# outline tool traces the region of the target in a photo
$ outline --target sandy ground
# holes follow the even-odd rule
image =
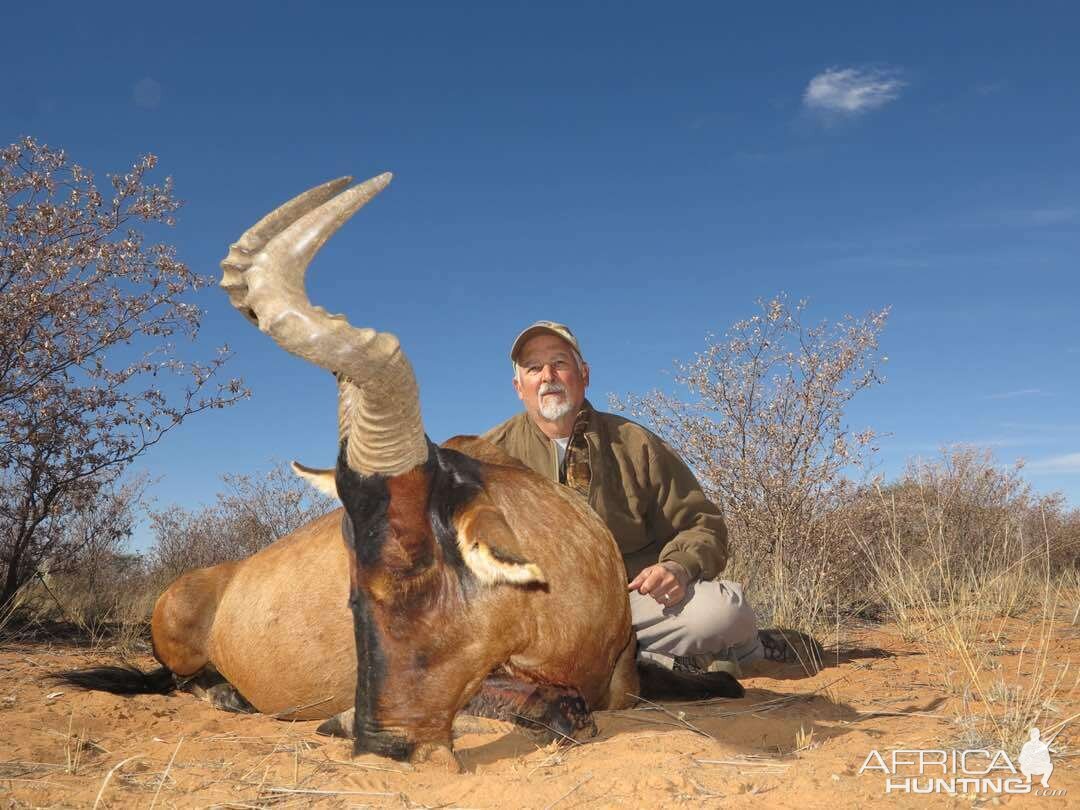
[[[44,677],[56,670],[117,661],[106,652],[54,642],[10,643],[0,649],[0,803],[5,807],[129,807],[523,807],[528,808],[725,806],[854,808],[881,804],[904,807],[1020,804],[1057,807],[1080,806],[1080,782],[1075,755],[1080,719],[1065,729],[1052,746],[1055,769],[1048,785],[1065,796],[885,795],[885,774],[859,771],[872,749],[887,759],[893,749],[964,748],[964,715],[985,713],[985,706],[950,685],[952,661],[931,658],[886,625],[848,634],[841,652],[822,673],[806,678],[796,666],[745,679],[745,699],[652,707],[598,714],[599,736],[579,746],[538,748],[509,727],[494,721],[459,718],[455,745],[466,770],[461,775],[430,767],[417,769],[370,755],[352,758],[349,743],[316,736],[314,722],[286,723],[261,716],[234,716],[214,709],[188,695],[121,697],[54,687]],[[1023,649],[1032,637],[1032,626],[1014,620],[986,654],[988,677],[1025,690],[1037,676],[1035,657]],[[1080,660],[1080,633],[1064,624],[1043,676],[1052,680],[1065,671],[1062,689],[1047,710],[1046,726],[1080,712],[1070,660]],[[148,656],[135,663],[150,667]]]

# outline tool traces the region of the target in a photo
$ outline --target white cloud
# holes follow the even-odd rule
[[[1037,388],[1029,388],[986,395],[983,399],[1008,399],[1025,396],[1043,395],[1042,390]]]
[[[804,105],[810,109],[823,112],[855,115],[879,108],[896,99],[905,85],[896,71],[875,69],[841,68],[833,67],[811,78],[803,95]]]
[[[994,95],[1003,91],[1010,87],[1010,82],[1006,80],[1000,80],[998,81],[984,82],[976,85],[975,90],[979,95],[984,96]]]
[[[1049,438],[1033,439],[1018,437],[1004,437],[1002,438],[997,438],[975,439],[956,443],[950,446],[962,447],[985,448],[998,448],[1025,447],[1035,444],[1045,444],[1050,442]]]
[[[161,99],[161,85],[152,78],[146,77],[135,84],[133,90],[133,98],[137,106],[147,109],[155,109],[160,105]]]
[[[1012,227],[1029,228],[1049,228],[1080,225],[1080,207],[1073,205],[1060,205],[1021,209],[1000,210],[991,214],[988,218],[988,223]]]
[[[1059,208],[1045,208],[1033,210],[1027,213],[1027,218],[1029,223],[1036,226],[1050,226],[1080,223],[1080,208],[1061,207]]]
[[[1074,432],[1080,430],[1080,423],[1038,423],[1008,421],[999,423],[1000,427],[1012,430],[1016,430],[1059,433],[1064,432]]]
[[[1025,465],[1024,472],[1056,474],[1080,474],[1080,452],[1050,457],[1030,462]]]

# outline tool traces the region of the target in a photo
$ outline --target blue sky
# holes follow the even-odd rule
[[[361,324],[397,333],[417,370],[427,428],[434,439],[483,430],[517,411],[506,354],[514,334],[538,317],[564,321],[576,329],[593,370],[591,399],[667,385],[671,362],[703,347],[703,337],[755,312],[755,299],[779,293],[809,299],[811,320],[893,307],[883,341],[888,383],[856,400],[848,421],[883,432],[882,470],[893,476],[909,458],[957,441],[993,447],[1002,463],[1024,457],[1028,479],[1041,491],[1060,490],[1080,506],[1080,330],[1077,326],[1080,238],[1080,10],[1073,4],[762,5],[758,11],[712,3],[272,4],[41,3],[5,7],[0,142],[32,134],[103,176],[152,151],[186,203],[168,237],[191,266],[214,276],[229,243],[275,204],[327,178],[394,171],[394,185],[344,228],[318,256],[308,276],[311,298]],[[210,502],[221,473],[265,470],[273,457],[329,466],[335,453],[335,393],[329,376],[283,353],[233,312],[216,288],[198,299],[207,312],[194,356],[227,342],[255,397],[233,409],[194,418],[144,458],[159,505]]]

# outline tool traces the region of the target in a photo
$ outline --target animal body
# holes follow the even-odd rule
[[[288,719],[329,719],[323,729],[354,736],[356,749],[411,760],[450,757],[452,719],[460,710],[528,721],[556,735],[586,732],[593,727],[589,711],[627,706],[641,693],[623,562],[610,532],[579,495],[526,469],[486,442],[462,436],[436,448],[424,434],[413,370],[392,335],[357,328],[309,303],[302,283],[307,264],[328,237],[390,181],[387,174],[348,189],[349,177],[319,186],[278,208],[243,235],[224,260],[222,285],[236,308],[286,350],[333,372],[338,380],[339,458],[334,471],[297,470],[340,498],[344,507],[307,525],[249,558],[187,573],[161,594],[152,616],[153,650],[163,668],[151,674],[109,667],[62,675],[70,683],[120,692],[163,691],[178,685],[232,708],[249,708]],[[652,693],[669,686],[693,696],[742,695],[738,682],[721,673],[699,678],[650,673]]]

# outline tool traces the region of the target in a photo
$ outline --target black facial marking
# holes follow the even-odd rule
[[[408,760],[415,745],[398,735],[380,729],[375,719],[376,710],[386,679],[387,662],[381,645],[370,599],[362,590],[353,589],[349,602],[353,615],[357,657],[357,688],[355,698],[354,753],[371,752],[401,760]],[[350,469],[346,462],[346,444],[343,440],[340,447],[336,475],[337,489],[346,513],[342,523],[342,530],[345,541],[355,552],[356,565],[361,568],[373,566],[379,560],[386,537],[387,515],[390,499],[386,477],[381,475],[363,476]]]
[[[387,675],[387,662],[382,647],[371,601],[364,592],[357,590],[350,593],[350,606],[353,611],[358,666],[355,705],[354,752],[370,752],[400,760],[409,760],[416,744],[399,734],[381,728],[376,719],[376,712]],[[467,587],[475,581],[461,556],[452,520],[457,510],[472,500],[484,488],[479,462],[457,451],[438,448],[428,440],[429,455],[424,467],[430,482],[428,518],[446,564],[457,571],[462,584]],[[341,442],[336,473],[338,494],[345,508],[342,530],[346,542],[355,551],[356,565],[361,569],[378,565],[386,541],[390,495],[386,477],[381,475],[363,476],[350,469],[346,462],[346,442]],[[502,556],[507,562],[522,562]]]
[[[348,467],[345,454],[347,441],[341,441],[335,478],[339,497],[349,518],[343,524],[343,531],[347,532],[346,540],[355,550],[358,564],[362,567],[370,567],[379,560],[386,535],[387,515],[390,499],[386,476],[378,474],[363,476]]]
[[[472,579],[472,574],[465,565],[457,544],[457,538],[452,519],[458,509],[471,501],[483,488],[483,480],[480,463],[474,459],[455,450],[437,447],[429,443],[431,453],[428,463],[431,467],[431,494],[429,502],[430,522],[436,538],[442,549],[445,561],[457,570],[462,577]]]
[[[354,725],[354,754],[369,752],[404,761],[411,757],[415,744],[400,735],[382,729],[376,720],[376,711],[378,699],[386,679],[386,661],[381,649],[378,633],[372,612],[370,602],[363,593],[353,593],[350,602],[353,612],[358,662]]]

